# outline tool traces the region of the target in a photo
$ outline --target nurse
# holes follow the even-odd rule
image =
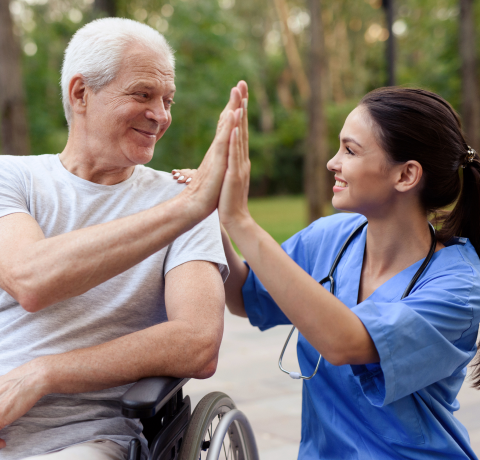
[[[347,118],[340,134],[340,149],[326,166],[335,176],[333,206],[345,212],[317,220],[280,246],[252,219],[247,206],[249,176],[248,141],[246,109],[235,112],[241,126],[231,134],[228,165],[218,205],[221,222],[246,259],[246,264],[237,256],[225,233],[224,244],[231,272],[225,287],[227,305],[232,313],[249,318],[250,322],[262,330],[281,324],[293,324],[299,329],[298,354],[302,375],[311,376],[321,353],[319,371],[312,379],[303,381],[302,430],[299,459],[476,459],[467,432],[453,414],[459,407],[456,397],[465,378],[467,364],[475,357],[480,307],[480,160],[464,139],[457,114],[443,98],[422,89],[383,88],[367,94]],[[406,298],[403,293],[430,250],[432,239],[427,216],[442,216],[439,209],[457,203],[442,221],[431,261]],[[355,235],[336,268],[334,296],[318,282],[327,275],[338,252],[352,231],[366,219],[369,223]],[[200,174],[194,176],[189,186],[200,187]],[[188,180],[189,170],[182,171],[182,181]]]

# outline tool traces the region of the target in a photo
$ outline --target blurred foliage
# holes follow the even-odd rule
[[[125,0],[114,0],[119,15],[145,22],[163,33],[176,51],[176,94],[172,125],[157,146],[151,167],[167,170],[176,167],[197,167],[213,138],[218,117],[228,98],[230,88],[243,78],[249,83],[250,93],[249,107],[252,169],[252,195],[302,192],[302,169],[307,127],[307,117],[289,68],[282,45],[282,29],[272,0]],[[79,27],[97,17],[91,0],[12,0],[11,8],[16,24],[16,31],[24,51],[23,65],[33,152],[37,154],[61,152],[68,136],[60,98],[59,78],[63,52],[70,38]],[[381,0],[322,0],[326,48],[329,57],[328,102],[327,111],[331,155],[338,149],[338,134],[345,118],[367,91],[383,85],[386,80],[385,41],[387,34]],[[460,97],[460,65],[458,53],[458,2],[454,0],[398,0],[396,21],[398,85],[425,87],[439,93],[458,109]],[[288,24],[294,34],[306,71],[308,66],[309,19],[307,0],[287,0],[290,13]],[[480,15],[478,1],[476,17]]]

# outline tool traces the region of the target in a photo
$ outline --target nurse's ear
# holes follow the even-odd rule
[[[400,165],[395,167],[398,168],[396,178],[395,189],[400,192],[407,192],[411,190],[417,186],[420,182],[423,174],[423,169],[420,163],[414,160],[410,160]]]

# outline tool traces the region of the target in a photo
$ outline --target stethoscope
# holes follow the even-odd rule
[[[327,276],[318,282],[322,285],[330,280],[330,293],[334,294],[335,283],[333,275],[341,259],[351,242],[360,231],[367,225],[368,221],[365,221],[356,228],[349,236],[339,251]],[[432,242],[427,256],[422,264],[413,277],[402,295],[401,299],[403,299],[409,295],[414,286],[429,264],[435,252],[436,244],[437,241],[434,227],[429,222],[429,227],[432,238]],[[298,372],[289,372],[282,367],[282,362],[285,351],[292,335],[295,330],[295,326],[293,326],[286,340],[281,353],[278,364],[281,371],[289,375],[293,379],[297,379],[310,380],[315,376],[318,370],[322,356],[320,355],[314,371],[312,375],[308,377],[302,375]]]

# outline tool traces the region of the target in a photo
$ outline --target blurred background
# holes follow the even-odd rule
[[[0,153],[14,155],[61,153],[69,136],[62,109],[59,82],[63,52],[76,29],[98,17],[117,16],[143,21],[163,33],[176,51],[176,93],[172,125],[157,146],[151,167],[164,170],[198,166],[213,138],[218,117],[228,98],[230,89],[240,78],[248,81],[250,92],[249,112],[252,170],[250,208],[255,219],[280,243],[315,219],[331,212],[332,177],[324,166],[338,149],[338,136],[345,118],[368,90],[392,84],[427,88],[446,98],[461,115],[469,144],[480,151],[480,105],[476,26],[480,19],[480,1],[469,0],[0,0]],[[300,385],[282,376],[276,368],[276,360],[287,331],[277,329],[261,334],[245,322],[228,314],[218,373],[208,381],[191,381],[188,386],[195,404],[203,394],[214,389],[229,392],[252,420],[264,459],[296,459],[300,434]],[[457,415],[469,430],[475,450],[480,453],[480,394],[466,383],[459,396],[462,408]]]
[[[0,104],[1,132],[0,153],[25,155],[62,152],[68,133],[60,99],[59,74],[64,49],[74,32],[84,24],[98,17],[121,16],[147,23],[163,33],[176,51],[176,104],[173,108],[173,124],[159,143],[150,167],[167,170],[177,167],[197,167],[213,137],[219,114],[227,100],[230,88],[244,78],[250,85],[250,123],[252,171],[251,197],[304,195],[308,221],[330,212],[332,177],[326,172],[325,163],[338,149],[338,135],[346,116],[367,91],[389,84],[418,86],[435,91],[444,97],[462,114],[470,144],[479,150],[480,116],[478,88],[476,24],[480,18],[480,3],[470,0],[5,0],[0,0]]]

